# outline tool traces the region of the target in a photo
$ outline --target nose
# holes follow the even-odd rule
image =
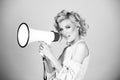
[[[64,34],[66,33],[64,29],[61,29],[61,33]]]
[[[64,30],[62,31],[62,35],[66,38],[68,34],[68,32]]]

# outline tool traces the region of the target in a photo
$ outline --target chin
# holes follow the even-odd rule
[[[73,40],[67,40],[67,42],[70,42],[68,43],[75,41]]]

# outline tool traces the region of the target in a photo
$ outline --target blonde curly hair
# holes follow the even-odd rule
[[[79,26],[79,35],[81,36],[85,36],[88,28],[89,28],[88,23],[87,25],[85,21],[78,13],[71,11],[72,12],[65,11],[67,10],[63,10],[56,15],[58,16],[55,16],[54,20],[55,18],[55,22],[54,26],[56,30],[57,30],[61,37],[62,39],[61,29],[59,25],[59,23],[66,19],[70,19],[78,28]]]

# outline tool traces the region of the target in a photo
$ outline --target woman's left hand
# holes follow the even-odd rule
[[[51,50],[49,45],[43,41],[38,42],[40,43],[39,50],[40,53],[44,53],[42,54],[49,58],[50,56],[51,58]]]
[[[45,54],[45,58],[46,56],[52,63],[55,67],[58,72],[62,69],[62,66],[61,65],[57,60],[52,54],[53,53],[50,48],[50,46],[45,43],[46,42],[40,41],[40,46],[39,47],[41,54],[42,52],[44,56]]]

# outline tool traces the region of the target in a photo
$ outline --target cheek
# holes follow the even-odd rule
[[[75,28],[71,28],[69,31],[69,33],[73,34],[75,31],[76,33],[76,29]]]

